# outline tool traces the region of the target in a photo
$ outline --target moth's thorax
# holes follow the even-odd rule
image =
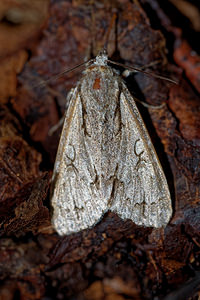
[[[93,73],[97,72],[95,73],[100,73],[100,75],[108,74],[106,75],[108,76],[119,75],[118,72],[106,64],[105,65],[101,65],[95,64],[93,62],[93,64],[89,66],[83,71],[83,75],[84,75],[88,76],[90,73],[90,77]]]
[[[111,79],[114,75],[118,75],[118,72],[109,66],[108,65],[108,57],[106,53],[104,52],[102,52],[95,58],[92,64],[89,64],[89,65],[83,72],[84,75],[91,77],[95,73],[99,74],[99,77],[104,77],[106,74],[108,77],[111,76]],[[96,87],[98,87],[98,84],[96,84]]]
[[[122,81],[117,71],[107,65],[107,56],[103,58],[102,59],[102,55],[100,58],[96,58],[92,65],[88,66],[83,72],[83,76],[80,83],[83,93],[85,92],[89,94],[89,98],[97,97],[98,98],[102,98],[102,99],[105,105],[109,97],[114,96],[116,92],[116,90],[119,90],[119,82],[121,82]]]
[[[119,78],[117,72],[110,67],[106,65],[95,65],[93,64],[85,70],[82,78],[79,84],[79,89],[82,96],[82,100],[85,105],[90,110],[89,108],[96,107],[96,114],[100,109],[100,113],[107,107],[106,111],[110,109],[114,109],[112,105],[115,105],[118,100],[119,89],[119,85],[122,81]]]

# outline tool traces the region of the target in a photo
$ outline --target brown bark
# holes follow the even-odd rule
[[[1,101],[0,112],[0,243],[0,299],[120,299],[154,299],[158,298],[175,299],[197,299],[199,282],[200,224],[199,188],[200,184],[200,117],[199,91],[200,73],[197,44],[191,37],[196,37],[198,26],[189,13],[174,1],[143,0],[139,1],[120,0],[116,1],[54,0],[48,5],[47,1],[17,1],[3,1],[0,7],[0,57],[1,61],[0,84]],[[123,221],[113,213],[108,212],[95,227],[73,235],[61,238],[54,232],[50,222],[50,206],[48,193],[54,160],[59,139],[60,128],[50,137],[49,131],[58,121],[64,112],[66,105],[66,95],[81,76],[80,70],[62,76],[56,80],[40,85],[42,81],[83,62],[85,58],[95,56],[103,47],[111,20],[115,12],[117,16],[116,22],[111,29],[108,42],[108,54],[111,59],[132,66],[143,66],[155,62],[148,70],[178,80],[179,84],[175,85],[138,73],[125,79],[129,89],[135,97],[152,105],[164,104],[160,109],[145,108],[139,103],[139,108],[159,156],[169,184],[173,205],[173,217],[165,230],[138,227],[130,221]],[[173,16],[180,16],[180,24]]]

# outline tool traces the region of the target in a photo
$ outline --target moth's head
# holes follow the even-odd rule
[[[106,50],[105,49],[101,51],[96,57],[93,63],[95,65],[101,66],[105,66],[107,65],[108,55]]]

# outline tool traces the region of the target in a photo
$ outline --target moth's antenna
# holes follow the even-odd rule
[[[87,61],[75,66],[76,67],[73,67],[69,69],[67,69],[62,72],[57,74],[46,80],[42,81],[40,81],[42,82],[38,84],[33,86],[33,88],[36,87],[43,85],[46,85],[44,84],[51,82],[49,81],[55,80],[61,77],[62,77],[62,75],[66,74],[79,68],[87,64],[87,63],[91,63],[95,60],[94,59],[91,59],[87,60]]]
[[[151,72],[145,71],[137,67],[128,66],[121,63],[115,62],[111,60],[108,59],[107,61],[112,64],[115,65],[117,65],[125,68],[131,70],[138,72],[140,72],[146,75],[156,78],[164,80],[178,85],[178,82],[169,78],[156,74]]]
[[[94,5],[94,1],[92,0],[90,0],[89,3],[91,5],[91,9],[90,13],[91,17],[90,25],[91,29],[91,37],[90,48],[89,57],[93,57],[94,55],[94,43],[95,37],[96,21],[95,14]]]
[[[116,62],[113,61],[108,59],[107,61],[112,64],[124,67],[125,68],[134,71],[140,72],[149,76],[160,79],[165,80],[172,83],[177,84],[179,83],[176,81],[166,77],[156,74],[146,71],[142,70],[142,68],[137,67],[127,66],[123,64]],[[109,28],[108,29],[106,35],[103,51],[107,53],[108,43],[111,31],[115,22],[116,22],[117,16],[117,15],[118,14],[114,13],[110,22]]]
[[[108,43],[110,35],[112,29],[114,24],[115,24],[117,18],[117,14],[115,13],[114,13],[110,22],[109,27],[106,34],[105,39],[104,47],[103,48],[104,52],[107,52],[108,47]]]

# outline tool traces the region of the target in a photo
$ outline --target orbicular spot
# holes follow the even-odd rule
[[[101,88],[100,83],[100,78],[96,78],[93,85],[93,89],[97,90]]]

